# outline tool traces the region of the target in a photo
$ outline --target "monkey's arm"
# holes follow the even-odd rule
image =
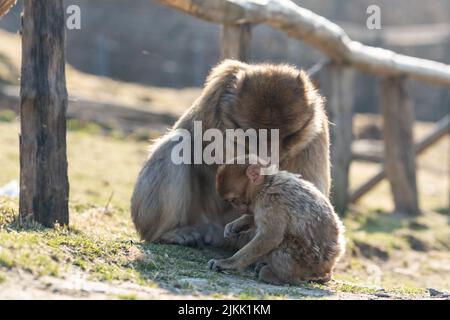
[[[254,223],[254,219],[253,215],[247,214],[242,215],[242,216],[226,225],[224,231],[224,238],[227,239],[231,238],[236,235],[240,232],[245,230],[251,227]]]
[[[254,238],[240,250],[231,257],[227,259],[217,260],[211,260],[208,264],[210,269],[214,270],[229,269],[243,269],[245,268],[267,254],[271,251],[279,246],[283,240],[287,221],[286,217],[282,214],[271,212],[272,213],[267,212],[262,216],[258,217],[257,230]]]

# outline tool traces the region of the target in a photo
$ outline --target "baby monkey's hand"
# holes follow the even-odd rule
[[[236,269],[236,266],[229,260],[231,259],[213,259],[208,262],[208,267],[210,270],[217,271],[217,272],[220,271],[230,269]]]
[[[226,239],[230,239],[234,238],[241,232],[246,230],[250,228],[250,227],[253,222],[253,216],[249,215],[250,214],[247,214],[243,215],[239,218],[229,223],[225,226],[224,233],[224,238]]]
[[[233,223],[233,222],[226,224],[224,231],[224,238],[228,240],[232,238],[236,237],[239,231],[236,230],[236,224]]]

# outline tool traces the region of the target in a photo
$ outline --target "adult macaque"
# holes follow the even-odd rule
[[[223,226],[238,216],[229,205],[218,197],[214,187],[217,165],[202,165],[176,164],[171,161],[171,152],[178,142],[173,140],[177,129],[185,129],[192,133],[194,129],[194,121],[202,121],[203,129],[216,128],[222,131],[226,129],[279,129],[279,153],[281,169],[300,174],[307,180],[311,181],[324,195],[329,195],[330,179],[329,144],[328,121],[323,108],[323,100],[305,73],[293,67],[285,65],[251,65],[232,60],[225,60],[213,69],[208,77],[201,95],[177,122],[170,132],[155,142],[149,156],[137,180],[131,202],[132,219],[139,234],[144,240],[188,245],[205,244],[217,245],[222,243]]]
[[[256,262],[266,263],[258,272],[258,276],[261,281],[277,284],[289,283],[296,284],[306,280],[325,282],[330,280],[334,266],[345,249],[345,241],[343,235],[344,228],[328,199],[314,185],[295,174],[283,170],[271,175],[261,175],[262,163],[250,164],[248,160],[246,164],[229,164],[219,167],[217,174],[216,187],[220,196],[244,214],[236,220],[225,226],[225,238],[231,238],[247,230],[253,223],[256,228],[252,239],[230,258],[210,261],[209,268],[218,271],[226,269],[243,269]]]

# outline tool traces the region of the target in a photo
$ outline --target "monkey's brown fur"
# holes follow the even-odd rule
[[[301,174],[328,196],[330,185],[330,173],[328,121],[324,111],[322,98],[316,91],[305,73],[293,67],[285,65],[251,65],[232,60],[225,60],[211,71],[201,95],[177,122],[170,132],[155,142],[149,156],[137,180],[131,202],[131,213],[134,224],[141,237],[146,240],[182,244],[221,244],[223,226],[238,216],[227,204],[220,199],[214,189],[216,165],[176,165],[171,162],[171,150],[179,142],[170,140],[175,133],[175,129],[182,128],[193,132],[193,121],[202,121],[204,131],[210,128],[217,128],[221,130],[238,128],[247,129],[274,128],[280,130],[280,165],[282,169]]]
[[[273,175],[262,176],[258,173],[260,165],[245,165],[231,164],[222,166],[218,169],[216,185],[218,192],[222,198],[238,206],[247,206],[249,211],[254,215],[246,214],[225,226],[225,237],[236,237],[253,223],[256,227],[256,231],[252,239],[241,249],[230,258],[219,260],[210,260],[209,267],[214,270],[231,269],[242,269],[253,263],[262,261],[267,264],[259,270],[259,280],[277,284],[288,283],[295,284],[305,280],[327,281],[331,279],[333,267],[345,249],[345,241],[343,236],[344,228],[328,199],[312,184],[296,175],[285,171],[281,171]]]

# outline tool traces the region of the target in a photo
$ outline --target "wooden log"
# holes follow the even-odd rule
[[[68,202],[69,186],[67,172],[66,141],[66,121],[67,95],[65,75],[65,28],[63,0],[40,1],[26,0],[24,6],[22,33],[22,59],[20,115],[21,119],[20,152],[20,193],[19,210],[22,221],[31,219],[51,228],[56,224],[65,225],[69,223]]]
[[[354,203],[358,201],[361,197],[367,193],[380,183],[386,176],[386,172],[384,168],[384,167],[365,183],[359,187],[354,191],[350,194],[349,201],[350,203]]]
[[[353,160],[363,161],[368,162],[379,163],[383,162],[383,157],[373,154],[367,154],[363,153],[353,152],[352,157]]]
[[[15,5],[17,0],[0,0],[0,18],[1,18],[8,13],[11,8]]]
[[[251,36],[251,24],[223,24],[221,31],[221,59],[236,59],[244,62],[248,62],[250,58]]]
[[[330,95],[328,103],[332,125],[331,127],[331,148],[332,170],[332,200],[337,212],[343,215],[347,207],[348,200],[349,174],[350,165],[352,158],[351,146],[352,140],[352,123],[354,76],[354,71],[352,67],[335,64],[331,64],[329,68],[330,70]]]
[[[415,144],[414,149],[417,155],[423,152],[422,151],[427,149],[448,132],[450,125],[450,115],[447,115],[436,123],[436,124],[433,128],[433,130]],[[353,147],[353,154],[352,156],[353,160],[367,161],[368,162],[382,163],[384,159],[381,155],[376,152],[370,153],[359,151],[355,151]]]
[[[341,27],[307,9],[297,6],[293,1],[265,0],[159,0],[159,2],[205,20],[221,24],[234,24],[249,23],[253,24],[264,23],[284,32],[289,36],[309,44],[322,52],[332,60],[351,64],[363,71],[382,76],[399,76],[406,75],[415,79],[450,87],[450,65],[445,64],[434,61],[398,54],[390,50],[368,46],[356,41],[351,40]]]
[[[416,156],[421,154],[444,136],[450,133],[450,115],[447,115],[437,123],[431,131],[431,132],[421,139],[419,141],[415,146],[415,152]],[[351,203],[355,203],[363,196],[368,192],[374,188],[380,182],[386,177],[386,172],[383,166],[380,171],[365,183],[352,192],[349,199]]]
[[[395,211],[403,214],[414,215],[420,214],[417,190],[415,157],[413,137],[413,127],[414,119],[412,103],[407,95],[405,87],[405,78],[396,77],[394,78],[384,78],[380,81],[381,109],[383,117],[383,137],[385,144],[385,161],[386,175],[389,181],[395,205]]]
[[[430,133],[420,140],[415,146],[415,150],[416,154],[420,154],[431,146],[446,134],[450,134],[450,115],[446,115],[445,117],[438,121]]]

